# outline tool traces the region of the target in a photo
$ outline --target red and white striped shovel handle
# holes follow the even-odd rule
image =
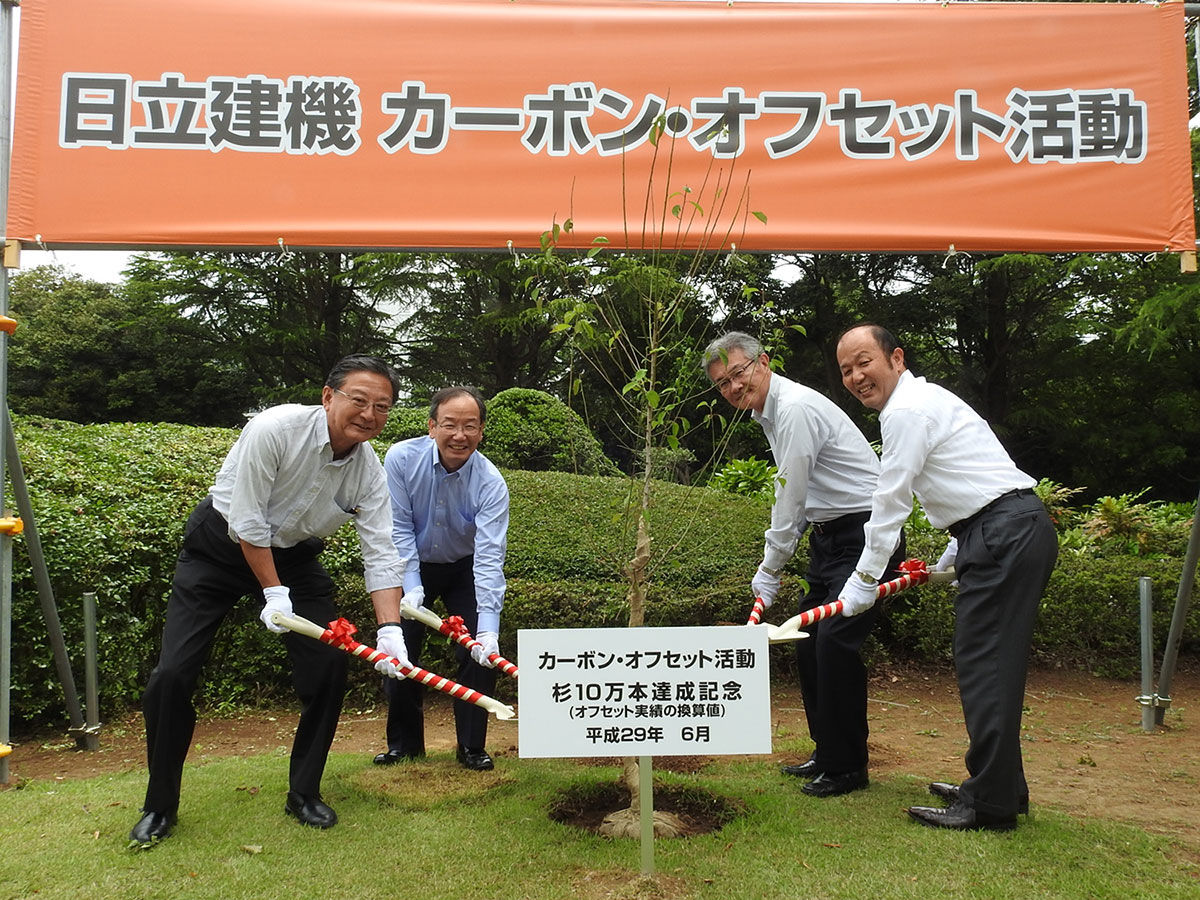
[[[475,647],[482,646],[478,640],[472,637],[461,617],[452,615],[448,620],[441,621],[437,630],[471,651]],[[488,654],[488,659],[499,670],[515,678],[518,677],[518,667],[510,661],[496,653]]]
[[[878,584],[877,599],[883,599],[905,589],[932,581],[950,581],[956,577],[953,568],[938,572],[930,572],[922,560],[907,560],[898,567],[902,574],[898,578]],[[791,626],[800,630],[820,620],[842,613],[843,604],[841,600],[837,600],[806,611],[790,619],[780,627]]]
[[[804,628],[816,622],[842,612],[843,604],[840,599],[829,603],[815,607],[800,614],[794,618],[795,627]]]
[[[749,625],[755,625],[760,624],[765,608],[764,602],[760,597],[756,597],[750,614],[747,623]]]
[[[792,641],[808,637],[803,633],[786,623],[782,627],[769,623],[765,623],[768,633],[768,639],[770,643],[780,643]],[[756,597],[750,615],[746,624],[750,626],[762,624],[761,620],[766,606],[761,597]]]
[[[883,599],[902,590],[925,583],[930,580],[931,573],[924,569],[907,571],[898,578],[878,584],[877,599]]]
[[[424,607],[415,607],[402,603],[400,608],[401,616],[421,622],[469,649],[481,644],[470,635],[460,617],[454,616],[448,621],[444,621],[432,611]],[[493,653],[487,658],[501,671],[515,678],[519,675],[517,666],[497,653]]]
[[[472,689],[418,666],[406,665],[381,651],[352,639],[357,627],[343,618],[332,622],[329,628],[324,628],[302,617],[296,616],[287,617],[277,612],[270,616],[274,622],[292,631],[312,637],[349,654],[363,658],[372,664],[382,659],[391,661],[404,677],[414,680],[453,697],[479,706],[505,720],[515,718],[516,714],[512,708]]]

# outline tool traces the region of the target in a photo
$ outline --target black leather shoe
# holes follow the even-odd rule
[[[385,766],[392,765],[402,762],[424,758],[425,753],[411,753],[390,749],[382,753],[376,755],[372,760],[375,765]]]
[[[795,765],[786,765],[781,767],[782,774],[796,777],[807,778],[814,778],[821,773],[814,759],[811,758],[804,763]]]
[[[907,812],[914,819],[924,826],[964,831],[969,830],[1009,831],[1017,826],[1016,817],[1006,818],[991,816],[973,809],[960,800],[956,800],[947,808],[915,806],[908,808]]]
[[[153,844],[169,836],[174,820],[174,816],[169,814],[147,810],[131,831],[129,837],[131,841],[144,845]]]
[[[802,786],[801,791],[806,794],[817,797],[829,797],[845,794],[868,787],[869,780],[866,768],[860,770],[844,773],[820,773],[810,782]]]
[[[939,782],[933,782],[928,785],[929,793],[944,800],[949,804],[956,802],[959,798],[959,786],[951,783]],[[1029,801],[1027,796],[1018,800],[1018,814],[1027,815],[1029,810]]]
[[[285,808],[285,812],[296,819],[302,824],[323,829],[329,828],[336,824],[338,820],[335,811],[322,801],[319,796],[315,797],[308,797],[293,791],[288,791]]]
[[[465,768],[475,771],[486,771],[494,768],[493,760],[485,750],[469,750],[459,745],[457,752],[457,761]]]
[[[947,802],[947,804],[957,801],[959,797],[959,785],[945,782],[933,782],[928,785],[928,792],[934,796]]]

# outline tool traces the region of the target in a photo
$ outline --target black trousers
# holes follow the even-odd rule
[[[960,798],[976,810],[998,817],[1016,817],[1019,801],[1028,797],[1020,744],[1020,728],[1030,648],[1039,604],[1058,554],[1057,534],[1041,501],[1030,490],[999,498],[957,532],[959,548],[955,566],[959,583],[954,641],[954,657],[969,745],[965,760],[969,778],[961,784]]]
[[[450,563],[421,563],[420,570],[427,605],[440,597],[448,616],[460,616],[471,634],[475,636],[478,622],[473,569],[473,555]],[[409,755],[425,754],[423,703],[426,687],[415,680],[384,678],[383,689],[389,705],[386,729],[388,748]],[[489,713],[481,707],[462,700],[453,702],[458,746],[475,751],[485,749]],[[485,695],[493,695],[498,670],[478,665],[464,646],[454,644],[454,652],[457,668],[454,680]],[[404,620],[402,628],[410,661],[418,666],[428,627],[419,622]]]
[[[867,674],[859,650],[880,616],[881,603],[876,603],[870,610],[850,618],[834,616],[806,628],[810,636],[796,643],[796,660],[809,733],[815,744],[813,757],[821,772],[842,773],[864,769],[868,765]],[[865,544],[863,526],[871,516],[868,512],[848,514],[823,525],[812,525],[809,538],[810,562],[805,577],[810,588],[801,603],[801,612],[835,600],[854,570]],[[904,537],[881,580],[896,578],[896,568],[905,557]]]
[[[179,804],[183,765],[192,740],[196,718],[192,699],[201,668],[208,658],[218,626],[240,598],[250,595],[262,603],[262,592],[239,547],[229,539],[226,520],[213,508],[210,496],[199,505],[188,520],[168,602],[160,658],[151,675],[143,699],[149,774],[144,810],[174,814]],[[301,710],[290,759],[289,789],[311,796],[318,795],[322,774],[340,715],[346,685],[347,655],[311,638],[288,632],[280,636],[289,658]],[[272,551],[281,582],[289,587],[295,613],[323,625],[336,618],[332,581],[316,558],[324,544],[316,538],[291,548]]]

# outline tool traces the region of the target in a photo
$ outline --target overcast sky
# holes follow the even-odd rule
[[[48,251],[22,250],[20,262],[22,271],[40,265],[57,263],[91,280],[112,283],[121,281],[121,273],[131,254],[117,251],[68,251],[64,250]]]

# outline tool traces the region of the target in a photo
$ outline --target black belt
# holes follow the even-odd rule
[[[839,529],[853,525],[861,525],[870,520],[870,511],[852,513],[821,523],[813,522],[810,527],[817,535],[826,535]]]
[[[972,524],[982,516],[997,507],[1001,502],[1011,498],[1030,496],[1035,496],[1035,492],[1031,488],[1013,489],[995,498],[973,514],[948,526],[948,531],[956,538]]]

